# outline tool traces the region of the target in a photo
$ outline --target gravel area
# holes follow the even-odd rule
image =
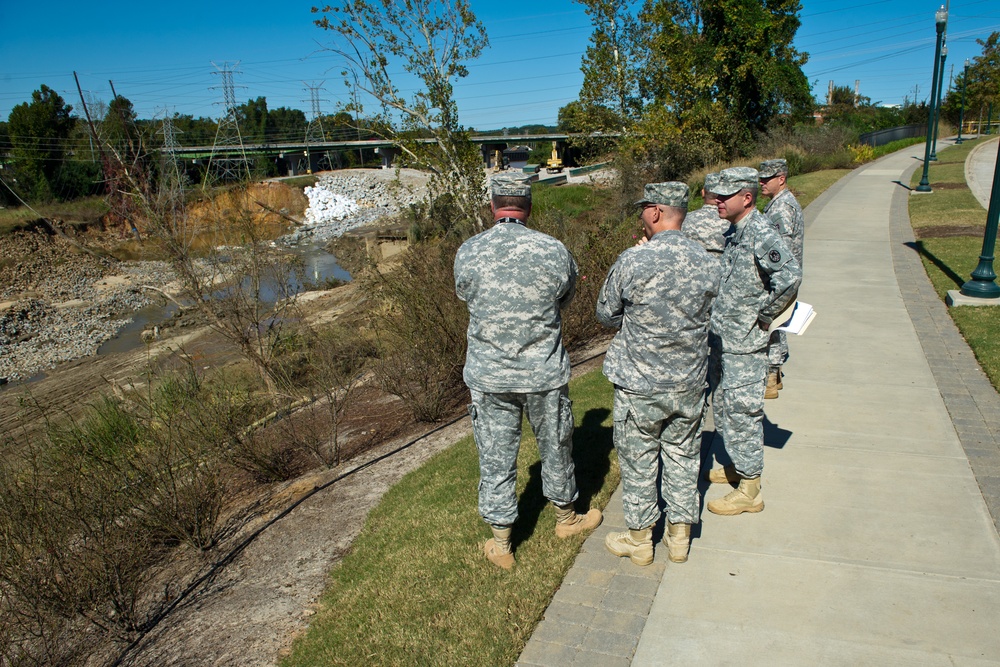
[[[40,232],[19,232],[0,240],[0,384],[31,377],[60,363],[96,353],[99,346],[112,337],[129,321],[129,314],[151,303],[153,295],[141,289],[140,285],[163,285],[173,279],[173,273],[167,263],[143,261],[122,263],[112,258],[92,256],[77,249],[63,240]]]

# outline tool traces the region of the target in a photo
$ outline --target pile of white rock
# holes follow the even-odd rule
[[[304,192],[309,200],[309,206],[305,212],[306,224],[282,240],[289,245],[295,245],[306,240],[316,243],[323,243],[348,231],[392,214],[419,200],[419,194],[398,186],[391,177],[392,172],[351,172],[322,174],[314,187],[305,187]]]

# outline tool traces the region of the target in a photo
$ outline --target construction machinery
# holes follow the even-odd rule
[[[557,141],[552,141],[552,150],[550,159],[546,163],[546,173],[560,173],[563,171],[564,167],[563,163],[559,156],[557,145]]]

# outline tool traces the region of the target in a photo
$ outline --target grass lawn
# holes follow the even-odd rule
[[[966,184],[964,170],[965,161],[969,153],[978,144],[978,140],[969,140],[958,146],[949,146],[938,152],[938,161],[931,163],[928,169],[928,180],[934,192],[930,195],[913,197],[909,208],[911,224],[919,237],[921,228],[941,226],[956,226],[960,227],[985,226],[985,212]],[[910,186],[914,188],[919,184],[923,170],[918,168],[912,176]]]
[[[519,518],[513,535],[517,562],[513,570],[504,571],[487,562],[481,549],[491,533],[477,511],[478,457],[471,435],[440,454],[397,484],[371,514],[350,552],[332,572],[329,586],[306,634],[295,642],[292,653],[282,663],[283,667],[329,665],[513,665],[576,556],[584,538],[557,539],[554,535],[554,511],[542,496],[539,456],[527,425],[518,463]],[[598,369],[570,383],[575,415],[574,453],[580,495],[579,508],[604,507],[618,483],[619,474],[612,442],[612,388]]]
[[[925,270],[940,298],[944,299],[948,290],[957,289],[970,278],[971,271],[978,265],[986,219],[986,213],[965,184],[963,161],[977,141],[973,140],[938,152],[939,162],[929,166],[929,181],[934,193],[909,197],[909,211],[912,224],[916,232],[931,225],[968,225],[970,235],[940,238],[924,238],[916,242]],[[991,307],[960,306],[951,308],[949,312],[994,387],[1000,389],[1000,313],[999,305]],[[914,186],[920,181],[921,171],[917,170],[912,181]]]
[[[788,181],[788,186],[792,191],[800,205],[804,209],[821,194],[840,179],[852,170],[846,169],[829,169],[792,176]]]
[[[5,235],[24,228],[26,224],[38,219],[39,214],[47,218],[68,221],[91,221],[99,219],[109,208],[102,197],[88,197],[68,202],[58,202],[43,204],[34,204],[31,209],[21,206],[4,209],[0,208],[0,236]]]

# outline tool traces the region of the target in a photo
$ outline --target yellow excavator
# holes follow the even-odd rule
[[[503,154],[502,150],[495,150],[494,153],[493,168],[493,172],[500,172],[509,169],[509,160]]]
[[[552,144],[552,150],[550,159],[546,162],[546,173],[559,173],[563,171],[564,167],[563,163],[559,156],[557,146],[557,142],[553,141]]]

